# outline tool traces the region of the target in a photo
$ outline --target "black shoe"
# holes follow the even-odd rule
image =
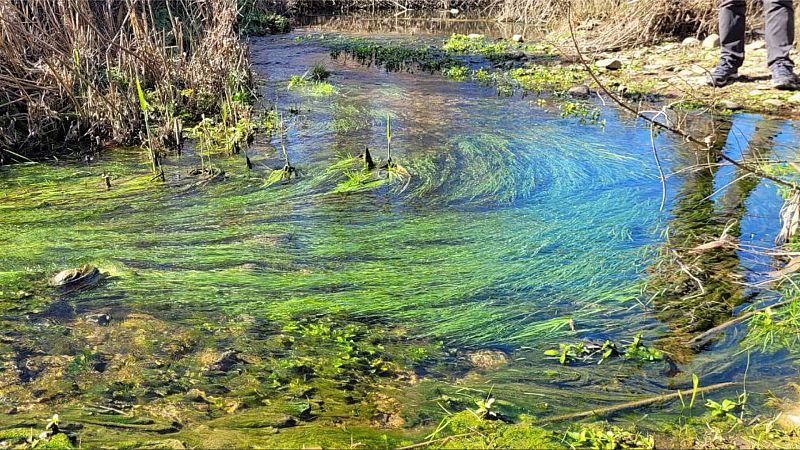
[[[800,89],[800,79],[793,71],[792,66],[781,64],[779,65],[775,65],[771,68],[772,76],[772,84],[773,88],[781,90],[796,90]]]
[[[718,65],[710,75],[707,83],[712,86],[717,87],[723,87],[734,83],[738,78],[738,69],[726,62],[720,62]]]

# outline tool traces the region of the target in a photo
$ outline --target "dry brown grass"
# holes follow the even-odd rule
[[[701,36],[714,32],[717,27],[718,0],[260,0],[296,12],[307,12],[312,9],[325,8],[348,10],[389,8],[394,9],[411,8],[416,10],[458,8],[463,11],[476,12],[505,21],[538,24],[551,31],[562,32],[566,30],[566,14],[571,6],[576,24],[580,25],[581,36],[588,45],[597,49],[611,49],[649,44],[665,38]],[[760,26],[764,23],[760,16],[761,0],[748,0],[751,12],[751,29]]]
[[[122,144],[132,144],[142,139],[144,122],[137,95],[136,80],[140,79],[151,105],[150,126],[167,123],[179,114],[194,115],[215,112],[226,93],[250,86],[251,77],[246,46],[238,40],[234,27],[237,16],[237,0],[180,0],[158,1],[121,0],[0,0],[0,157],[6,161],[20,160],[19,155],[49,154],[88,142],[96,145],[111,141]]]
[[[500,0],[498,15],[501,20],[541,23],[550,30],[564,31],[567,13],[571,9],[573,17],[585,42],[598,49],[612,49],[651,44],[665,38],[680,38],[690,36],[704,36],[717,30],[718,0],[664,0],[660,1],[644,0]],[[761,1],[748,0],[751,19],[749,27],[754,28],[764,24],[760,17]]]

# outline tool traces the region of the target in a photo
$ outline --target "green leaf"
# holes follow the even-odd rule
[[[149,105],[147,101],[138,76],[136,78],[136,84],[138,96],[139,101],[141,110],[146,113],[148,111]]]

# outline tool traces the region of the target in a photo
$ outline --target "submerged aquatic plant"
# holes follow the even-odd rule
[[[721,403],[719,403],[711,399],[706,399],[705,405],[709,410],[710,417],[721,418],[732,420],[736,420],[737,418],[734,414],[741,406],[739,402],[727,399],[723,399]]]
[[[568,118],[573,117],[578,119],[578,122],[582,125],[598,125],[605,129],[606,121],[601,118],[601,112],[599,108],[589,106],[584,103],[571,101],[567,101],[560,105],[562,118]]]
[[[288,90],[300,90],[308,94],[316,96],[330,96],[336,92],[336,88],[325,80],[329,78],[330,74],[323,65],[317,64],[309,71],[302,75],[292,75],[288,83]]]
[[[775,352],[781,350],[786,350],[794,353],[800,350],[797,345],[800,341],[800,298],[777,310],[767,308],[757,313],[749,322],[747,335],[740,345],[750,349],[755,349],[765,352]],[[793,291],[787,295],[796,295]]]
[[[282,168],[273,170],[270,174],[265,182],[265,186],[269,186],[279,182],[287,182],[298,175],[296,168],[291,165],[286,145],[287,129],[282,115],[279,115],[278,126],[278,130],[280,138],[280,144],[284,161],[284,165]]]
[[[137,75],[136,82],[136,86],[138,99],[141,112],[143,113],[146,133],[147,142],[146,146],[151,163],[151,170],[154,175],[158,175],[160,169],[158,161],[158,156],[151,136],[149,122],[149,116],[150,106],[147,100],[139,78]],[[160,175],[163,181],[163,171]]]
[[[645,449],[651,449],[655,448],[655,441],[653,436],[644,435],[633,431],[629,431],[615,426],[608,429],[604,429],[595,427],[584,427],[576,431],[568,431],[565,436],[565,442],[574,448],[587,448],[608,450],[628,448]]]
[[[330,77],[330,73],[322,63],[316,63],[310,72],[310,79],[315,82],[321,82],[326,80]]]

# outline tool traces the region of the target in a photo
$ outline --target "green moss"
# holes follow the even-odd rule
[[[59,433],[52,436],[45,442],[43,442],[36,446],[36,448],[49,449],[70,449],[74,448],[68,436],[62,433]]]
[[[391,72],[409,69],[413,67],[429,72],[437,72],[449,67],[458,65],[458,61],[452,58],[445,52],[435,47],[404,44],[390,41],[385,42],[361,38],[351,38],[339,37],[326,42],[333,58],[339,58],[345,54],[366,65],[376,65],[382,67]]]
[[[448,418],[447,432],[436,438],[444,439],[444,448],[533,448],[550,449],[563,448],[555,433],[548,431],[534,425],[530,417],[523,416],[519,423],[511,424],[498,420],[488,420],[471,411],[462,411]],[[455,436],[448,439],[447,436]]]
[[[517,82],[521,88],[527,91],[541,91],[549,89],[563,91],[577,84],[585,83],[587,76],[580,67],[572,65],[571,66],[549,65],[537,65],[527,68],[513,69],[510,73],[511,78]]]
[[[25,441],[31,437],[35,437],[39,434],[34,430],[30,428],[12,428],[8,429],[0,430],[0,441],[8,441],[12,443],[20,443]]]

